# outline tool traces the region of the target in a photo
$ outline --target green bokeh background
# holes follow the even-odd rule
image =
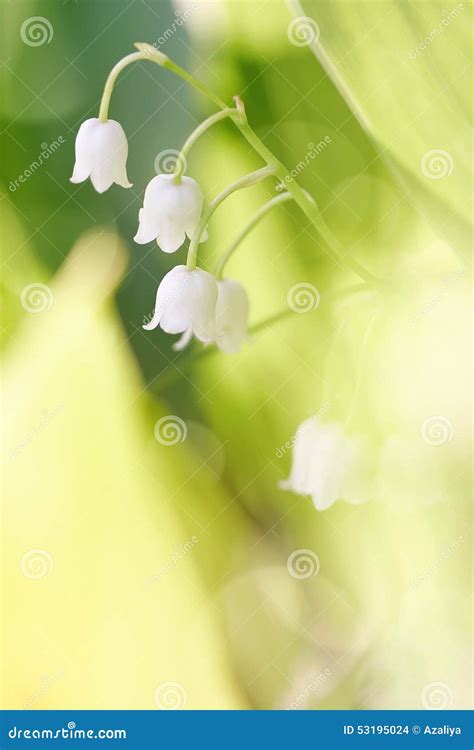
[[[470,6],[466,3],[352,1],[290,3],[235,0],[179,5],[185,22],[178,24],[176,7],[161,0],[24,2],[2,4],[1,101],[1,224],[5,441],[3,533],[4,538],[3,705],[16,708],[160,708],[155,691],[172,681],[177,702],[190,708],[422,708],[440,694],[447,707],[466,708],[470,700],[470,277],[472,179],[470,173]],[[249,290],[252,325],[286,309],[289,289],[300,282],[315,285],[321,297],[318,309],[261,328],[237,356],[201,350],[173,353],[171,336],[141,330],[163,275],[187,256],[185,247],[172,256],[132,243],[145,186],[155,174],[155,158],[181,146],[188,133],[214,110],[173,74],[147,62],[128,67],[116,86],[109,115],[121,123],[129,140],[128,174],[134,186],[97,195],[90,184],[71,185],[75,135],[82,120],[96,116],[105,78],[116,60],[132,51],[134,41],[152,42],[228,101],[237,93],[244,99],[250,125],[291,170],[321,141],[330,140],[298,175],[348,254],[389,282],[386,292],[350,293],[356,276],[332,260],[323,241],[296,206],[285,203],[256,228],[229,263],[228,272]],[[278,481],[288,475],[292,451],[281,449],[304,420],[325,406],[325,421],[348,421],[347,431],[365,436],[373,478],[363,505],[340,502],[319,514],[308,499],[279,490]],[[191,153],[187,171],[200,182],[208,200],[240,175],[262,164],[230,122],[209,130]],[[276,191],[270,180],[231,197],[213,218],[208,242],[201,246],[198,263],[209,271],[252,212]],[[165,447],[154,439],[154,423],[162,415],[178,415],[187,425],[186,441]],[[34,315],[21,306],[22,289],[33,282],[47,283],[55,298],[50,310]],[[287,557],[296,549],[311,550],[321,562],[318,575],[301,581],[288,575]],[[36,581],[22,574],[20,561],[30,549],[47,550],[55,564],[49,574]],[[289,24],[294,15],[317,19],[320,44],[292,45]],[[21,25],[33,15],[48,19],[54,32],[48,43],[32,47],[22,40]],[[448,155],[448,174],[434,180],[420,168],[424,156],[434,149]],[[60,138],[65,142],[14,191],[11,186],[43,149]],[[434,416],[447,432],[439,445],[422,439],[422,425]],[[176,560],[177,551],[194,536],[199,540]]]

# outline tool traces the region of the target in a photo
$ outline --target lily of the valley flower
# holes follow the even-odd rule
[[[102,121],[97,118],[92,118],[87,120],[81,125],[76,138],[75,149],[76,159],[72,176],[69,180],[73,183],[80,183],[90,178],[93,185],[97,192],[103,193],[114,183],[126,188],[133,186],[127,178],[126,165],[128,153],[128,145],[126,136],[121,125],[115,120]]]
[[[186,235],[190,238],[196,230],[200,221],[203,202],[203,197],[200,187],[192,178],[185,176],[176,181],[172,174],[160,174],[152,179],[146,188],[143,207],[139,213],[139,227],[134,240],[139,244],[145,244],[155,239],[159,247],[166,253],[172,253],[179,249],[183,243]],[[201,242],[208,237],[204,232]]]
[[[216,319],[216,345],[226,353],[234,353],[239,351],[242,343],[248,334],[248,316],[249,306],[247,294],[243,286],[237,282],[229,279],[217,281],[218,293],[215,315]]]
[[[235,353],[239,351],[242,343],[248,334],[248,311],[249,307],[247,294],[242,285],[235,281],[226,279],[216,282],[218,291],[215,312],[215,338],[213,342],[223,351],[227,353]],[[183,335],[180,340],[173,345],[173,349],[179,351],[185,348],[192,339],[192,331],[190,327]]]
[[[189,338],[194,334],[200,341],[209,343],[215,339],[215,310],[217,299],[217,284],[214,276],[198,267],[191,271],[183,265],[178,265],[165,275],[158,288],[153,319],[142,327],[146,330],[152,330],[159,326],[166,332],[171,334],[184,333]]]
[[[294,441],[292,466],[289,478],[279,483],[281,488],[303,495],[310,495],[317,510],[321,511],[329,508],[335,501],[342,499],[356,504],[368,499],[369,487],[364,447],[361,439],[345,435],[342,426],[336,423],[322,424],[314,416],[301,424],[296,433]]]

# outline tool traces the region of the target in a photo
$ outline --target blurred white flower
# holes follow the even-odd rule
[[[300,425],[295,436],[292,466],[289,478],[279,483],[280,488],[289,490],[302,495],[310,495],[317,510],[325,510],[339,499],[354,503],[359,503],[369,499],[368,494],[370,493],[367,460],[368,452],[361,438],[355,437],[348,438],[344,433],[342,425],[336,423],[322,424],[313,416]]]
[[[196,181],[184,175],[177,183],[172,174],[160,174],[152,179],[146,188],[143,207],[139,212],[139,227],[134,240],[139,244],[145,244],[155,239],[159,247],[166,253],[172,253],[179,249],[183,243],[187,234],[190,239],[198,226],[200,220],[203,203],[202,191]],[[201,242],[208,238],[205,232],[201,238]]]
[[[158,288],[153,319],[142,327],[146,330],[152,330],[159,325],[165,332],[173,334],[184,333],[189,339],[193,334],[202,342],[212,342],[215,337],[215,309],[217,298],[217,284],[215,278],[210,273],[198,268],[191,271],[183,265],[178,265],[165,275]]]
[[[80,127],[76,138],[75,149],[76,159],[72,176],[69,180],[73,183],[80,183],[90,178],[93,185],[97,192],[103,193],[114,183],[126,188],[133,186],[127,178],[126,165],[128,153],[128,145],[126,136],[121,125],[116,120],[108,120],[103,122],[97,118],[92,118],[85,121]]]
[[[218,290],[218,295],[215,314],[216,318],[216,345],[226,353],[233,353],[237,352],[248,333],[248,316],[249,306],[247,294],[243,286],[235,281],[226,279],[217,282]]]

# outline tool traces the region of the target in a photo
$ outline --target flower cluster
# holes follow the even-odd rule
[[[206,344],[212,343],[227,353],[237,352],[248,335],[248,317],[249,303],[245,289],[237,282],[222,278],[223,270],[230,256],[248,233],[272,208],[287,200],[294,200],[330,245],[334,244],[332,234],[325,226],[316,203],[261,140],[248,124],[244,104],[239,96],[233,96],[234,106],[228,106],[208,88],[159,50],[147,43],[136,42],[136,51],[125,56],[112,68],[106,81],[97,118],[88,119],[80,127],[76,140],[76,160],[71,181],[79,184],[89,178],[97,192],[102,193],[115,183],[125,188],[132,187],[127,175],[128,142],[122,126],[108,116],[111,97],[118,75],[130,64],[147,60],[173,72],[209,99],[218,110],[197,126],[184,143],[172,174],[159,174],[151,180],[146,188],[142,207],[139,212],[135,242],[143,245],[155,240],[161,251],[169,254],[177,251],[189,237],[190,241],[186,265],[178,265],[164,277],[158,288],[153,316],[150,322],[143,326],[148,331],[160,326],[166,332],[182,335],[175,348],[182,349],[193,337]],[[205,207],[202,191],[196,181],[185,174],[188,153],[199,137],[210,127],[227,118],[233,122],[264,164],[261,168],[239,178],[227,187]],[[286,188],[262,205],[223,254],[213,275],[196,266],[199,244],[207,239],[207,225],[215,209],[233,192],[249,186],[270,176]],[[346,258],[346,264],[362,277],[367,279],[371,276],[355,261]]]
[[[179,350],[185,347],[193,337],[206,344],[214,343],[226,353],[233,353],[239,350],[248,333],[248,299],[245,289],[238,282],[227,279],[218,280],[214,275],[192,265],[178,265],[165,275],[158,288],[153,318],[143,328],[148,331],[160,326],[166,333],[183,335],[173,348]],[[134,239],[139,245],[155,241],[164,253],[174,253],[184,244],[186,237],[201,242],[207,239],[207,230],[200,228],[204,200],[201,189],[194,179],[178,174],[159,174],[150,181],[145,191],[143,205],[139,212],[139,226]],[[122,126],[115,120],[92,118],[81,124],[76,140],[76,159],[71,182],[80,183],[90,178],[95,189],[101,194],[115,183],[127,189],[133,185],[128,181],[126,165],[128,153],[128,143]]]
[[[288,200],[295,202],[327,244],[332,257],[358,275],[368,288],[385,286],[348,253],[342,253],[339,243],[325,222],[314,199],[298,184],[294,170],[290,173],[250,127],[246,117],[244,104],[238,95],[233,98],[235,106],[229,107],[207,87],[163,53],[147,43],[135,43],[137,50],[121,59],[111,70],[105,84],[98,117],[86,120],[80,127],[76,141],[76,160],[71,181],[79,184],[89,178],[97,191],[102,194],[114,183],[125,188],[132,187],[127,175],[128,142],[122,126],[108,117],[109,104],[116,79],[126,66],[139,61],[148,60],[175,73],[217,106],[217,111],[197,126],[184,143],[172,174],[159,174],[148,183],[139,215],[135,242],[141,245],[155,241],[163,253],[176,253],[188,237],[190,241],[186,265],[177,265],[165,275],[158,287],[153,315],[143,327],[147,332],[158,327],[170,334],[181,334],[173,348],[181,351],[193,338],[207,345],[213,344],[226,353],[238,352],[248,335],[249,302],[245,289],[236,281],[223,278],[224,266],[243,239],[270,210]],[[357,504],[370,496],[370,472],[366,458],[368,453],[363,436],[349,436],[342,425],[335,423],[324,424],[312,418],[300,425],[293,441],[293,462],[289,478],[279,484],[281,488],[312,497],[315,507],[324,511],[340,498]],[[188,153],[196,141],[207,129],[225,118],[231,119],[265,165],[230,184],[205,207],[203,194],[197,182],[185,174]],[[207,239],[207,226],[214,211],[233,192],[254,184],[268,177],[276,178],[278,194],[261,206],[222,255],[213,274],[197,266],[199,244]],[[276,321],[282,317],[281,313],[271,318]],[[287,309],[295,311],[295,307],[289,304]]]

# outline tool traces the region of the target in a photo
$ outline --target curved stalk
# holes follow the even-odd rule
[[[226,118],[234,118],[239,115],[235,108],[226,108],[212,115],[201,123],[191,134],[185,142],[179,154],[173,175],[176,182],[179,182],[186,169],[186,158],[190,150],[199,137],[204,133],[212,126],[216,123]]]
[[[165,388],[174,382],[196,362],[218,354],[220,351],[217,346],[210,345],[203,346],[198,350],[190,348],[185,352],[181,351],[176,358],[176,362],[179,358],[179,370],[173,369],[156,377],[155,380],[159,379],[160,389]],[[287,306],[285,308],[276,313],[249,327],[249,336],[255,335],[289,317],[297,314]],[[359,282],[343,289],[339,289],[328,292],[324,298],[326,302],[337,302],[340,298],[344,299],[354,294],[362,292],[374,292],[374,286],[369,287],[366,283]]]
[[[102,97],[98,116],[101,121],[105,122],[108,118],[108,112],[110,101],[116,81],[119,75],[128,65],[141,60],[148,60],[175,73],[185,80],[214,103],[220,110],[224,109],[228,106],[209,89],[175,63],[166,55],[147,43],[135,43],[134,45],[138,51],[130,54],[121,59],[111,70],[107,79]]]
[[[147,53],[150,60],[157,63],[163,67],[176,74],[191,85],[197,90],[204,95],[220,109],[228,107],[212,90],[195,78],[190,73],[170,59],[168,56],[164,55],[147,43],[136,43],[135,47]]]
[[[103,122],[107,121],[110,102],[114,86],[119,74],[130,64],[140,60],[144,59],[144,52],[137,52],[128,55],[118,62],[112,69],[106,81],[100,105],[98,118]]]
[[[366,282],[370,284],[379,284],[383,283],[357,261],[344,254],[344,249],[325,222],[316,204],[306,191],[302,189],[283,164],[266,146],[248,124],[243,103],[239,97],[234,97],[239,116],[232,119],[253,149],[260,155],[267,165],[272,167],[276,176],[286,188],[325,241],[329,253],[333,260],[344,264]],[[150,44],[144,43],[135,43],[138,52],[127,56],[117,63],[110,73],[105,86],[98,117],[103,121],[107,119],[110,99],[116,79],[120,72],[129,64],[140,59],[149,60],[174,73],[191,85],[210,100],[221,110],[228,109],[227,105],[206,86],[188,72]],[[193,263],[193,255],[189,260]],[[194,255],[197,248],[193,248]]]
[[[239,97],[233,97],[241,116],[235,123],[248,142],[267,164],[274,165],[276,175],[292,195],[295,200],[326,242],[330,254],[334,261],[343,263],[367,283],[378,284],[379,280],[355,260],[345,255],[339,242],[325,222],[316,204],[306,191],[302,189],[286,168],[265,145],[248,124],[243,103]],[[168,58],[165,62],[159,62],[162,66],[174,72],[207,97],[222,109],[226,108],[225,104],[206,87],[185,70]]]
[[[193,235],[189,247],[187,259],[187,266],[188,270],[192,270],[196,267],[197,253],[201,237],[210,219],[215,211],[222,202],[233,193],[239,190],[257,183],[267,177],[275,174],[275,168],[272,164],[265,167],[245,175],[229,185],[226,189],[216,196],[203,213],[202,217],[197,229]]]
[[[267,213],[271,211],[273,207],[289,200],[293,200],[293,195],[285,192],[271,199],[266,203],[257,211],[231,244],[219,260],[215,270],[215,275],[217,279],[221,279],[223,274],[224,267],[233,253],[245,238]]]

